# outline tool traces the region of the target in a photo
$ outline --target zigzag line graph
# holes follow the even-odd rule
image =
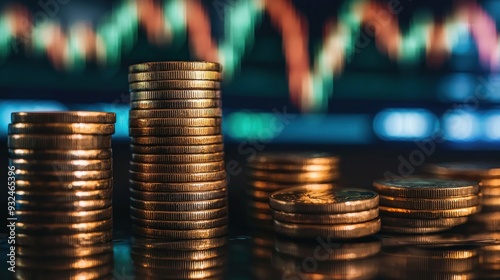
[[[171,44],[187,38],[193,55],[202,60],[217,61],[223,63],[226,77],[231,77],[238,70],[241,60],[254,41],[254,32],[264,15],[268,16],[272,24],[280,33],[283,39],[283,51],[286,61],[290,100],[304,112],[325,110],[333,90],[334,78],[342,73],[346,63],[363,48],[360,37],[375,41],[379,51],[386,54],[392,59],[410,64],[424,56],[431,67],[443,63],[459,43],[459,38],[471,37],[476,45],[481,63],[493,71],[500,67],[500,39],[493,19],[476,1],[467,1],[455,7],[452,13],[439,21],[424,13],[416,14],[409,29],[403,33],[400,29],[397,15],[404,7],[404,1],[397,7],[384,5],[368,0],[346,1],[338,16],[325,24],[323,41],[313,60],[309,61],[309,39],[307,18],[300,14],[290,0],[215,0],[214,4],[224,21],[224,36],[218,41],[212,38],[210,20],[207,10],[200,0],[125,0],[115,7],[110,15],[95,27],[83,22],[64,27],[52,18],[41,20],[21,5],[13,5],[0,12],[0,61],[21,47],[37,55],[46,55],[57,70],[73,69],[85,66],[86,61],[94,61],[104,66],[118,64],[122,55],[130,51],[136,42],[139,27],[145,31],[150,42],[159,46]]]

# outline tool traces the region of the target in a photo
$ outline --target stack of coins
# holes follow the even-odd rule
[[[185,240],[164,242],[157,239],[153,239],[136,238],[133,243],[131,249],[131,254],[134,265],[136,279],[224,279],[225,265],[227,262],[226,248],[227,240],[224,236],[216,238],[192,240]]]
[[[287,189],[270,194],[269,202],[274,220],[274,229],[277,234],[294,238],[307,238],[327,237],[331,239],[351,239],[365,237],[375,234],[380,230],[381,222],[378,216],[378,207],[379,199],[378,194],[370,190],[351,188],[339,189],[329,186],[307,186]]]
[[[248,219],[251,226],[258,229],[272,229],[272,225],[273,221],[268,203],[269,195],[273,192],[292,187],[296,187],[310,185],[322,185],[326,186],[330,185],[339,178],[338,157],[327,153],[306,152],[300,153],[263,153],[256,156],[249,164],[249,182],[247,190],[248,203]]]
[[[12,215],[17,217],[16,229],[17,233],[16,240],[18,255],[17,261],[18,273],[22,278],[37,275],[46,278],[66,278],[80,276],[104,277],[111,272],[113,259],[111,240],[112,240],[112,189],[113,191],[111,137],[114,132],[115,114],[100,112],[21,112],[12,114],[12,122],[9,126],[8,147],[11,168],[15,168],[16,210]]]
[[[221,119],[222,115],[220,95],[221,67],[218,63],[204,62],[154,62],[133,65],[129,69],[129,76],[131,96],[130,125],[132,160],[130,167],[131,191],[131,211],[134,234],[152,238],[189,239],[211,238],[223,235],[227,232],[227,196],[224,165],[223,138],[221,132]]]
[[[481,201],[482,209],[481,213],[472,216],[468,219],[471,223],[471,229],[493,231],[500,231],[500,163],[482,162],[469,163],[451,162],[449,163],[434,164],[428,166],[428,170],[437,176],[444,178],[452,178],[479,181],[480,185]]]
[[[382,220],[382,229],[386,232],[412,234],[422,234],[446,231],[453,227],[466,223],[469,216],[473,214],[477,213],[481,210],[478,184],[471,181],[431,178],[408,177],[403,179],[392,179],[375,181],[374,186],[380,195],[380,212]]]

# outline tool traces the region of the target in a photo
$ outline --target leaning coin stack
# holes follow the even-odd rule
[[[293,238],[314,239],[320,237],[327,237],[331,239],[354,239],[373,235],[380,230],[381,222],[378,216],[378,208],[379,198],[378,194],[370,190],[351,188],[340,189],[329,186],[306,186],[287,189],[270,194],[269,203],[274,221],[274,230],[277,234]]]
[[[453,227],[466,223],[469,216],[479,212],[481,210],[478,184],[471,181],[431,178],[408,177],[403,179],[392,179],[375,181],[374,186],[380,195],[380,211],[382,222],[382,230],[386,232],[412,234],[422,234],[446,231]]]
[[[111,242],[112,238],[112,194],[113,190],[111,136],[114,132],[115,114],[102,112],[21,112],[12,114],[12,122],[9,126],[8,144],[10,166],[15,167],[16,203],[16,241],[18,252],[17,264],[19,277],[33,279],[28,275],[42,275],[45,279],[49,278],[80,275],[103,277],[111,272],[113,259]]]
[[[476,230],[500,231],[500,163],[482,162],[471,162],[467,163],[453,162],[448,163],[434,164],[428,166],[428,170],[437,176],[445,178],[452,178],[457,179],[472,180],[480,182],[480,187],[482,211],[478,214],[474,215],[469,218],[471,229]]]
[[[251,226],[258,229],[272,229],[272,225],[273,221],[268,202],[270,193],[292,187],[311,185],[318,185],[329,186],[340,177],[338,168],[339,158],[331,154],[311,152],[309,153],[283,153],[263,153],[256,156],[249,164],[249,182],[247,188],[247,200],[248,219]]]
[[[130,128],[132,159],[130,164],[131,194],[131,212],[134,234],[150,238],[189,239],[211,238],[224,235],[227,231],[227,195],[224,166],[223,138],[221,132],[221,121],[222,115],[220,93],[221,67],[218,63],[204,62],[153,62],[133,65],[129,68],[129,85],[131,93]]]

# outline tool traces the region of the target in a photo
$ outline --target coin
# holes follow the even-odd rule
[[[166,251],[189,251],[206,250],[221,247],[227,245],[227,237],[222,237],[210,238],[190,240],[171,240],[151,239],[140,237],[135,237],[133,240],[132,248],[142,248],[150,250],[155,249]]]
[[[107,149],[111,148],[111,136],[93,135],[83,135],[79,134],[63,135],[26,134],[12,134],[8,136],[8,147],[11,148],[36,149],[73,149],[77,150],[96,149]]]
[[[297,183],[293,184],[287,183],[280,183],[263,181],[255,180],[249,180],[248,185],[255,189],[259,190],[272,192],[285,189],[287,188],[298,187],[302,187],[321,188],[336,187],[332,184],[328,183],[317,184],[317,183],[308,184],[310,183],[302,183],[304,184]]]
[[[218,108],[205,108],[201,109],[161,109],[139,110],[130,110],[129,115],[130,119],[145,118],[154,118],[152,119],[161,118],[213,118],[222,117],[222,109]]]
[[[112,240],[112,230],[103,230],[105,231],[93,232],[81,233],[65,235],[38,235],[19,233],[16,232],[16,241],[19,245],[34,246],[40,246],[40,244],[49,244],[53,246],[58,245],[79,246],[83,246],[96,244],[108,242]]]
[[[218,81],[222,79],[222,74],[217,71],[192,71],[194,70],[186,71],[178,70],[176,71],[157,71],[136,73],[132,73],[128,75],[128,81],[131,82],[143,81],[158,80],[211,80]]]
[[[318,225],[286,223],[274,220],[274,229],[277,233],[296,238],[316,238],[319,236],[327,236],[334,239],[345,239],[358,238],[372,235],[376,233],[380,230],[381,225],[380,218],[366,222],[354,224],[328,225]]]
[[[395,233],[410,234],[418,234],[433,233],[445,231],[449,230],[453,227],[408,227],[390,226],[382,225],[382,231],[387,232]]]
[[[390,217],[382,216],[381,218],[383,226],[406,227],[415,228],[413,227],[424,228],[447,228],[459,225],[466,223],[468,219],[467,217],[447,218],[425,219],[406,218],[402,218]]]
[[[149,229],[132,225],[133,233],[143,236],[152,238],[175,239],[197,239],[218,237],[223,236],[227,234],[227,226],[220,227],[207,229],[189,230],[171,230]]]
[[[113,266],[113,262],[99,266],[81,269],[57,270],[38,269],[26,268],[16,268],[16,275],[17,279],[21,280],[28,279],[36,279],[43,275],[44,279],[61,279],[70,280],[93,279],[97,279],[108,280],[105,276],[112,274]]]
[[[20,199],[16,199],[16,210],[39,211],[63,210],[65,211],[89,211],[107,208],[112,205],[112,200],[110,197],[109,199],[95,200],[80,200],[69,202],[58,202],[32,201]]]
[[[481,200],[482,202],[482,206],[485,207],[492,209],[491,207],[495,207],[499,208],[500,211],[500,196],[491,196],[483,195]]]
[[[19,190],[30,190],[49,191],[49,192],[62,190],[81,191],[99,190],[113,188],[113,180],[111,179],[96,180],[74,181],[32,181],[21,180],[17,179],[16,182],[16,188]]]
[[[168,90],[164,90],[142,91],[136,91],[130,92],[130,97],[131,101],[146,100],[158,100],[187,99],[217,99],[221,98],[221,92],[218,90],[176,90],[170,89]]]
[[[190,211],[186,212],[178,211],[153,211],[138,209],[131,206],[130,213],[131,211],[131,216],[143,219],[153,220],[176,221],[189,221],[206,220],[215,219],[227,216],[227,207],[218,208],[214,209],[210,209],[199,211]]]
[[[257,155],[249,164],[252,166],[266,166],[269,164],[278,164],[301,165],[328,165],[330,166],[338,164],[339,158],[334,155],[326,153],[312,152],[295,152],[291,153],[282,152],[278,153],[262,153]]]
[[[56,202],[72,202],[80,200],[96,200],[110,198],[112,197],[113,191],[112,189],[106,189],[102,190],[76,191],[53,191],[49,192],[34,190],[16,190],[16,197],[19,198],[31,201]]]
[[[287,173],[269,172],[257,170],[253,170],[250,175],[253,179],[283,183],[324,183],[333,181],[339,177],[339,172],[291,172]]]
[[[35,259],[23,257],[19,256],[16,260],[16,265],[20,267],[35,269],[59,270],[78,269],[82,269],[99,266],[109,263],[113,261],[113,253],[106,253],[102,254],[89,256],[66,258],[60,258],[56,260],[52,259]]]
[[[222,123],[222,118],[218,117],[212,117],[208,118],[152,118],[130,119],[129,122],[129,127],[139,127],[141,128],[146,127],[207,127],[220,126]]]
[[[378,217],[379,213],[378,207],[371,209],[357,212],[334,214],[306,214],[290,213],[279,211],[273,211],[271,212],[274,219],[285,222],[302,224],[300,223],[309,224],[348,224],[364,222],[374,219]]]
[[[222,266],[209,268],[205,269],[195,270],[179,270],[165,269],[137,266],[134,268],[139,279],[149,280],[162,279],[194,279],[217,280],[223,280],[224,276],[225,268]]]
[[[8,133],[11,134],[95,134],[101,134],[105,135],[114,134],[115,130],[114,124],[103,124],[81,123],[13,123],[8,125]]]
[[[482,179],[480,185],[484,188],[500,188],[500,179]]]
[[[440,210],[462,208],[474,206],[479,204],[479,195],[473,195],[457,197],[453,197],[437,199],[415,198],[411,198],[393,197],[381,195],[380,198],[380,205],[399,208],[422,210],[430,209],[435,210]]]
[[[130,137],[132,144],[145,145],[170,145],[174,146],[187,145],[200,145],[217,144],[221,144],[223,140],[223,135],[212,135],[208,136],[197,136],[175,137]]]
[[[154,173],[136,172],[130,171],[130,179],[145,182],[163,182],[172,183],[193,182],[214,181],[221,180],[226,178],[226,174],[225,169],[221,171],[208,172],[200,173]]]
[[[376,191],[383,195],[399,197],[431,198],[446,198],[454,196],[465,196],[477,194],[479,191],[479,187],[476,182],[469,181],[445,179],[433,178],[423,178],[414,177],[410,178],[385,180],[379,180],[374,182],[374,186]]]
[[[113,248],[113,244],[110,242],[106,243],[87,246],[69,247],[59,247],[55,246],[49,247],[50,249],[46,247],[38,247],[18,246],[18,250],[17,252],[20,256],[31,257],[43,258],[62,257],[78,257],[95,255],[105,253],[112,252]]]
[[[112,216],[112,209],[110,206],[109,208],[100,210],[70,212],[72,211],[30,211],[16,210],[16,214],[19,222],[34,224],[47,223],[84,223],[97,221],[110,219]]]
[[[158,201],[178,202],[193,201],[208,200],[226,197],[227,195],[227,191],[224,187],[224,189],[215,190],[211,191],[195,192],[172,192],[168,193],[160,192],[147,192],[130,189],[131,197],[135,198],[139,200]]]
[[[482,206],[479,205],[465,208],[442,210],[412,210],[399,208],[395,208],[383,206],[379,206],[379,210],[381,215],[385,215],[393,217],[412,218],[428,219],[443,218],[452,218],[469,216],[476,213],[480,212]]]
[[[429,165],[428,169],[435,174],[437,174],[445,176],[465,178],[483,178],[496,177],[500,176],[500,163],[490,162],[450,162],[448,163],[444,163]]]
[[[54,160],[16,159],[10,159],[9,164],[16,167],[16,169],[22,169],[44,171],[79,171],[102,170],[107,170],[112,168],[112,163],[111,159],[103,160],[104,159],[96,160]]]
[[[207,191],[221,189],[226,187],[227,183],[225,180],[214,181],[210,182],[200,182],[178,183],[165,183],[145,182],[141,182],[130,180],[130,184],[131,188],[141,191],[160,192],[179,192],[202,191]]]
[[[131,145],[131,152],[138,154],[195,154],[214,153],[221,152],[225,149],[223,144],[212,144],[210,145],[206,145],[184,146],[145,146]]]
[[[227,206],[227,199],[223,198],[201,201],[177,202],[162,202],[144,201],[131,198],[130,203],[131,207],[139,209],[157,211],[199,211],[211,209],[221,208]]]
[[[102,112],[78,111],[61,111],[59,112],[15,112],[11,114],[11,122],[14,123],[82,123],[103,123],[112,124],[116,122],[116,113]]]
[[[221,107],[221,101],[216,99],[194,99],[192,100],[150,100],[132,101],[130,104],[132,109],[186,109],[213,108],[217,108]]]
[[[223,256],[227,248],[221,247],[210,249],[189,251],[185,250],[180,251],[160,249],[148,249],[137,246],[132,246],[131,250],[131,254],[147,258],[151,258],[167,260],[203,260]]]
[[[189,221],[190,220],[182,221],[176,221],[156,220],[140,219],[142,218],[131,217],[133,224],[140,227],[157,229],[174,230],[185,230],[206,229],[218,227],[225,225],[227,225],[228,221],[227,217],[216,218],[216,219],[205,220]]]
[[[9,149],[8,153],[8,157],[12,159],[29,159],[52,160],[81,160],[104,159],[110,159],[112,155],[112,149],[90,150],[51,150],[45,149],[41,150],[27,149]]]
[[[220,127],[155,127],[151,128],[129,128],[129,136],[164,136],[162,135],[169,136],[191,136],[214,135],[218,135],[222,131]]]
[[[76,171],[72,172],[64,171],[42,172],[34,172],[27,170],[18,169],[15,171],[16,175],[16,180],[25,180],[29,181],[42,180],[59,180],[60,182],[67,181],[90,180],[95,180],[110,179],[112,176],[112,171],[107,170],[97,171]]]
[[[94,232],[106,230],[112,228],[112,219],[97,221],[93,222],[75,223],[41,224],[28,223],[18,222],[16,224],[16,231],[20,233],[37,234],[68,234],[81,233]]]
[[[129,90],[134,91],[154,90],[173,89],[212,89],[216,90],[220,89],[220,82],[216,81],[202,80],[163,80],[159,81],[153,81],[137,82],[129,83]]]
[[[188,71],[222,71],[222,66],[218,63],[214,62],[194,61],[163,61],[159,62],[148,62],[144,63],[136,64],[129,66],[129,72],[132,73],[140,72],[159,71],[185,70]]]
[[[140,163],[130,162],[130,170],[139,172],[162,173],[171,173],[204,172],[208,172],[224,170],[224,164],[223,160],[218,162],[194,163],[190,164],[156,164]]]
[[[140,163],[172,163],[170,164],[179,163],[201,163],[222,161],[224,158],[224,152],[219,152],[217,153],[195,154],[182,154],[178,155],[170,154],[155,155],[137,154],[132,154],[132,161]],[[187,175],[186,173],[182,175]]]
[[[288,164],[284,164],[264,163],[266,164],[260,163],[250,162],[248,165],[250,168],[274,172],[276,171],[293,172],[338,172],[338,167],[334,165],[320,164],[308,164],[302,165]]]
[[[334,213],[342,213],[362,211],[374,208],[378,206],[379,198],[377,193],[368,190],[351,188],[339,189],[331,187],[316,187],[308,186],[306,187],[299,187],[282,190],[271,194],[269,202],[270,207],[275,210],[280,211],[296,213],[315,213],[319,214]]]
[[[134,265],[152,268],[168,269],[185,271],[186,270],[201,270],[216,267],[222,266],[224,264],[225,258],[220,256],[214,258],[202,260],[170,260],[166,261],[162,259],[152,258],[148,258],[137,255],[132,255],[133,259]]]
[[[254,200],[267,202],[269,200],[269,196],[271,193],[272,192],[258,190],[249,188],[251,189],[249,189],[246,190],[246,194],[252,199]]]
[[[477,257],[480,253],[477,245],[467,246],[469,245],[448,245],[432,244],[427,245],[415,246],[409,246],[408,252],[415,256],[428,257],[433,258],[456,259],[465,259]]]

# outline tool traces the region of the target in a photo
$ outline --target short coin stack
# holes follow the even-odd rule
[[[30,275],[42,275],[46,278],[92,275],[96,277],[103,277],[111,272],[113,259],[112,248],[112,194],[113,190],[111,136],[114,132],[115,114],[102,112],[21,112],[12,114],[12,122],[9,126],[8,142],[10,166],[15,168],[17,234],[18,256],[17,263],[19,275],[29,278]]]
[[[272,229],[272,225],[273,221],[268,203],[269,195],[273,192],[288,188],[309,185],[320,185],[327,186],[339,178],[339,172],[338,168],[339,158],[333,155],[325,153],[309,152],[295,153],[278,152],[274,153],[263,153],[258,155],[249,164],[249,183],[247,188],[248,202],[248,218],[251,226],[261,229]]]
[[[224,235],[227,231],[227,196],[224,165],[223,138],[221,132],[221,121],[222,115],[220,95],[221,67],[218,63],[204,62],[152,62],[133,65],[129,68],[129,76],[131,96],[130,125],[132,160],[130,167],[131,190],[131,215],[135,234],[151,238],[190,239],[211,238]]]
[[[445,231],[455,226],[466,223],[469,216],[473,214],[477,213],[481,210],[478,184],[471,181],[453,180],[449,179],[429,178],[408,177],[403,179],[392,179],[375,181],[374,186],[376,190],[380,195],[380,213],[382,220],[382,229],[386,232],[413,234],[421,234],[439,232]]]
[[[269,202],[274,220],[274,230],[278,234],[294,238],[307,238],[327,237],[333,239],[351,239],[369,236],[375,234],[380,230],[381,222],[378,216],[378,207],[379,199],[378,194],[370,190],[351,188],[340,189],[329,186],[306,186],[287,189],[270,194]]]

